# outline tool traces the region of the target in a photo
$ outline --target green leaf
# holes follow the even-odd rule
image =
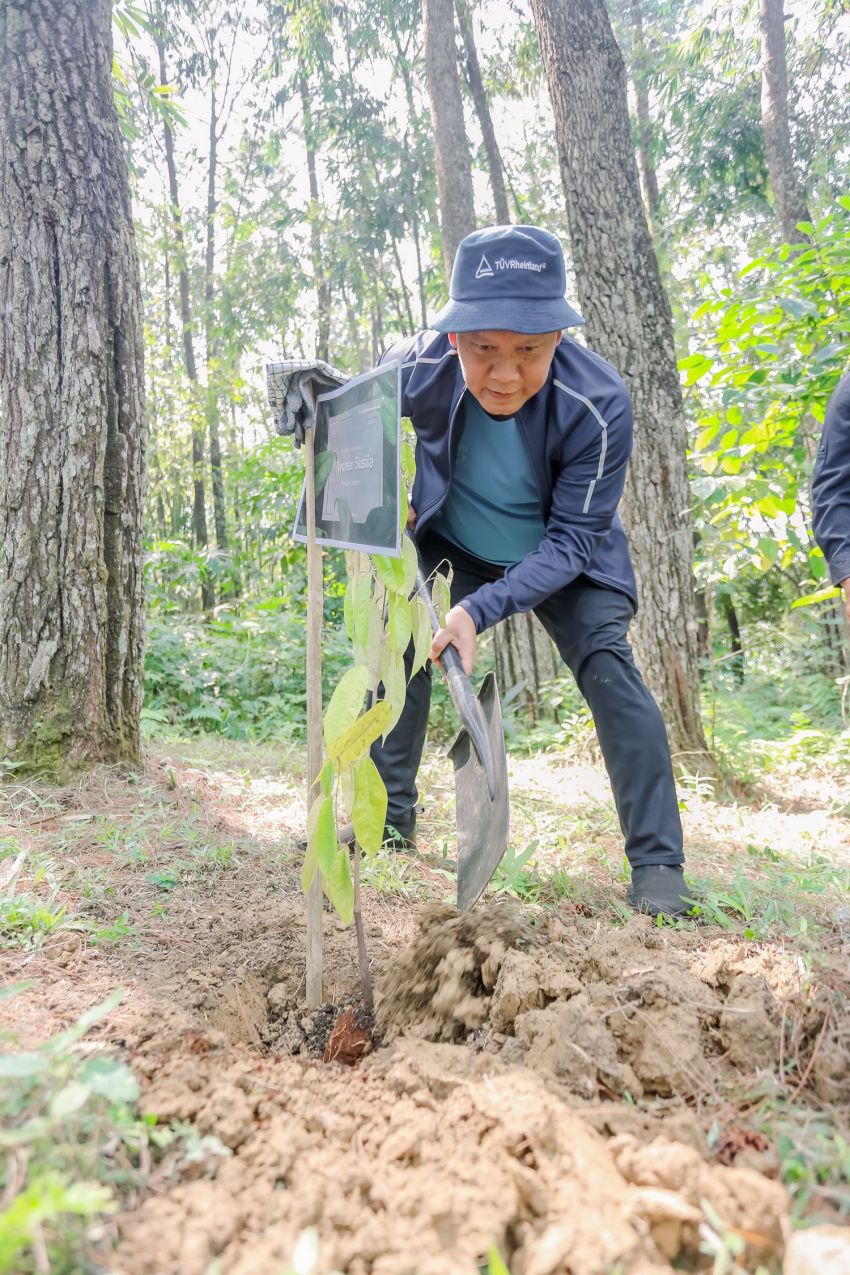
[[[336,740],[329,752],[338,773],[350,766],[364,755],[376,739],[385,732],[391,716],[391,704],[386,700],[381,700],[372,705],[370,709],[357,720],[351,728]]]
[[[315,488],[317,493],[323,488],[333,469],[336,460],[336,452],[327,451],[315,455],[314,478]]]
[[[317,846],[317,837],[316,833],[318,817],[323,804],[330,799],[323,793],[316,797],[311,806],[307,820],[307,848],[302,866],[301,875],[302,890],[306,895],[318,869]]]
[[[774,564],[779,557],[780,547],[776,540],[762,536],[758,541],[758,546],[763,558],[767,560],[768,565]]]
[[[330,796],[333,788],[334,772],[333,764],[329,759],[324,765],[319,776],[319,784],[324,795]]]
[[[330,798],[322,797],[316,820],[315,833],[316,856],[318,865],[323,874],[330,870],[337,847],[337,839],[334,818],[333,803]]]
[[[43,1055],[33,1052],[22,1052],[17,1054],[0,1056],[0,1079],[6,1079],[35,1077],[44,1071],[47,1065],[47,1060]]]
[[[433,578],[430,585],[432,599],[442,628],[445,624],[446,613],[451,607],[451,598],[449,582],[444,575],[437,573]]]
[[[134,1103],[139,1099],[139,1086],[131,1068],[115,1059],[103,1058],[93,1058],[83,1065],[79,1074],[79,1079],[95,1093],[111,1102]]]
[[[405,535],[402,539],[402,552],[405,569],[405,592],[409,596],[414,588],[419,564],[417,548],[410,536]]]
[[[387,595],[386,586],[379,585],[373,596],[370,607],[368,637],[364,655],[365,662],[368,670],[368,686],[372,687],[376,686],[378,680],[381,651],[384,639],[384,606]]]
[[[411,637],[411,605],[405,595],[398,593],[392,593],[389,599],[387,630],[387,636],[391,647],[397,654],[403,654],[406,649]]]
[[[796,599],[791,605],[791,609],[811,606],[826,600],[835,598],[840,596],[841,592],[837,587],[827,587],[808,594],[803,597]]]
[[[79,1111],[85,1104],[91,1095],[91,1089],[86,1084],[72,1080],[55,1094],[50,1104],[50,1117],[57,1121],[62,1121]]]
[[[489,1247],[487,1254],[487,1275],[510,1275],[510,1272],[501,1255],[496,1245]]]
[[[382,654],[380,674],[381,680],[384,686],[385,699],[391,705],[392,711],[386,727],[383,733],[388,734],[393,728],[399,719],[403,710],[406,697],[406,679],[403,656],[387,646]]]
[[[334,691],[325,714],[323,725],[325,744],[329,751],[336,740],[354,724],[362,709],[368,683],[368,671],[363,665],[356,665],[345,672]]]
[[[371,757],[366,756],[357,765],[354,772],[354,797],[352,816],[357,841],[366,854],[372,856],[378,852],[382,843],[387,811],[387,790]]]
[[[355,586],[352,605],[353,611],[354,640],[365,648],[369,638],[369,628],[370,606],[372,598],[372,587],[373,581],[370,571],[357,581]]]
[[[705,450],[715,438],[719,432],[720,428],[719,424],[713,423],[701,430],[694,443],[694,451],[700,452]]]
[[[345,629],[350,641],[355,642],[354,611],[354,607],[353,602],[355,589],[354,582],[350,580],[346,586],[344,597],[343,610],[344,623]]]
[[[333,861],[329,864],[329,871],[322,871],[323,885],[326,893],[337,913],[346,925],[351,924],[353,918],[354,894],[350,870],[348,849],[335,844]]]
[[[411,672],[411,676],[424,666],[428,658],[432,639],[432,632],[430,616],[426,602],[421,596],[417,596],[412,604],[414,656]]]
[[[403,557],[391,557],[383,555],[375,554],[373,560],[379,577],[389,590],[393,592],[404,592],[406,573]]]

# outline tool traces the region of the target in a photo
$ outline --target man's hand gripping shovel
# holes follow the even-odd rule
[[[462,726],[449,752],[455,771],[457,837],[458,909],[467,910],[479,899],[490,880],[506,849],[509,823],[509,806],[506,756],[498,687],[493,672],[486,676],[477,697],[463,669],[459,653],[450,643],[442,651],[440,659],[447,678],[449,691]],[[441,627],[428,585],[420,567],[416,577],[417,589],[427,604],[434,634]]]

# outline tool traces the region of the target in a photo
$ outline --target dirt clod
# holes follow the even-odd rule
[[[459,913],[453,909],[433,904],[421,910],[418,935],[413,943],[393,964],[376,989],[376,1025],[378,1033],[387,1043],[405,1032],[433,1041],[459,1040],[468,1032],[483,1025],[487,1018],[497,977],[508,950],[530,940],[533,934],[527,923],[503,907],[482,907],[471,913]]]
[[[373,1048],[371,1024],[366,1015],[349,1010],[345,1010],[337,1017],[324,1050],[323,1059],[325,1063],[338,1062],[352,1067],[367,1053]]]

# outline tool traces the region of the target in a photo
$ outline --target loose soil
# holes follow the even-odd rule
[[[141,1107],[164,1125],[191,1123],[203,1139],[194,1155],[168,1151],[150,1166],[147,1187],[113,1222],[114,1253],[97,1268],[118,1275],[275,1275],[291,1271],[299,1237],[315,1226],[322,1246],[314,1275],[478,1275],[496,1248],[512,1275],[631,1275],[712,1268],[712,1246],[731,1236],[739,1271],[779,1271],[790,1235],[791,1200],[778,1180],[778,1147],[747,1124],[746,1109],[780,1075],[796,1102],[845,1114],[850,1101],[850,985],[838,959],[814,976],[792,949],[714,930],[676,931],[637,916],[618,926],[567,901],[544,909],[502,899],[461,915],[445,903],[411,901],[446,897],[452,885],[433,858],[411,859],[417,887],[365,890],[364,911],[376,984],[375,1024],[361,1013],[354,936],[325,912],[325,1006],[310,1012],[303,1005],[304,922],[294,845],[301,823],[299,791],[273,772],[250,779],[173,759],[150,762],[144,801],[118,776],[98,790],[64,790],[46,828],[26,811],[17,828],[39,846],[98,804],[114,824],[136,827],[144,802],[157,804],[148,860],[103,856],[102,839],[76,832],[73,851],[82,870],[100,872],[107,887],[91,909],[106,919],[126,910],[139,941],[93,947],[74,932],[60,933],[24,963],[35,983],[14,1024],[23,1045],[65,1026],[119,983],[127,989],[121,1004],[93,1035],[125,1053],[143,1086]],[[164,895],[151,870],[181,855],[187,818],[201,846],[231,844],[235,853],[230,868],[186,875]],[[20,978],[21,957],[5,953],[0,973]]]

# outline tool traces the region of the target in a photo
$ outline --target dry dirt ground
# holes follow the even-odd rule
[[[603,773],[594,757],[512,759],[514,848],[539,843],[527,866],[501,872],[488,901],[467,916],[451,908],[451,777],[443,762],[429,764],[419,853],[367,865],[364,910],[377,996],[375,1047],[355,1029],[360,996],[353,933],[325,911],[325,1008],[309,1013],[303,1005],[305,932],[295,844],[303,821],[301,757],[241,747],[197,743],[152,748],[140,775],[100,770],[74,788],[8,784],[3,794],[6,834],[27,853],[10,888],[38,890],[38,867],[56,870],[69,917],[37,950],[0,952],[3,981],[33,980],[27,993],[0,1005],[23,1047],[42,1041],[121,985],[123,1001],[93,1032],[94,1047],[111,1047],[130,1062],[142,1086],[141,1108],[166,1126],[197,1131],[200,1154],[148,1154],[144,1182],[107,1226],[91,1268],[119,1275],[417,1275],[647,1275],[674,1270],[838,1275],[850,1269],[849,1231],[791,1231],[802,1223],[843,1225],[850,1203],[843,1181],[850,1159],[850,1028],[846,895],[850,810],[835,807],[833,777],[793,768],[748,801],[716,801],[697,786],[682,793],[693,873],[708,891],[707,924],[663,927],[627,914],[619,842]],[[347,1008],[355,1025],[342,1049],[333,1022]],[[317,1229],[320,1255],[306,1253]]]

